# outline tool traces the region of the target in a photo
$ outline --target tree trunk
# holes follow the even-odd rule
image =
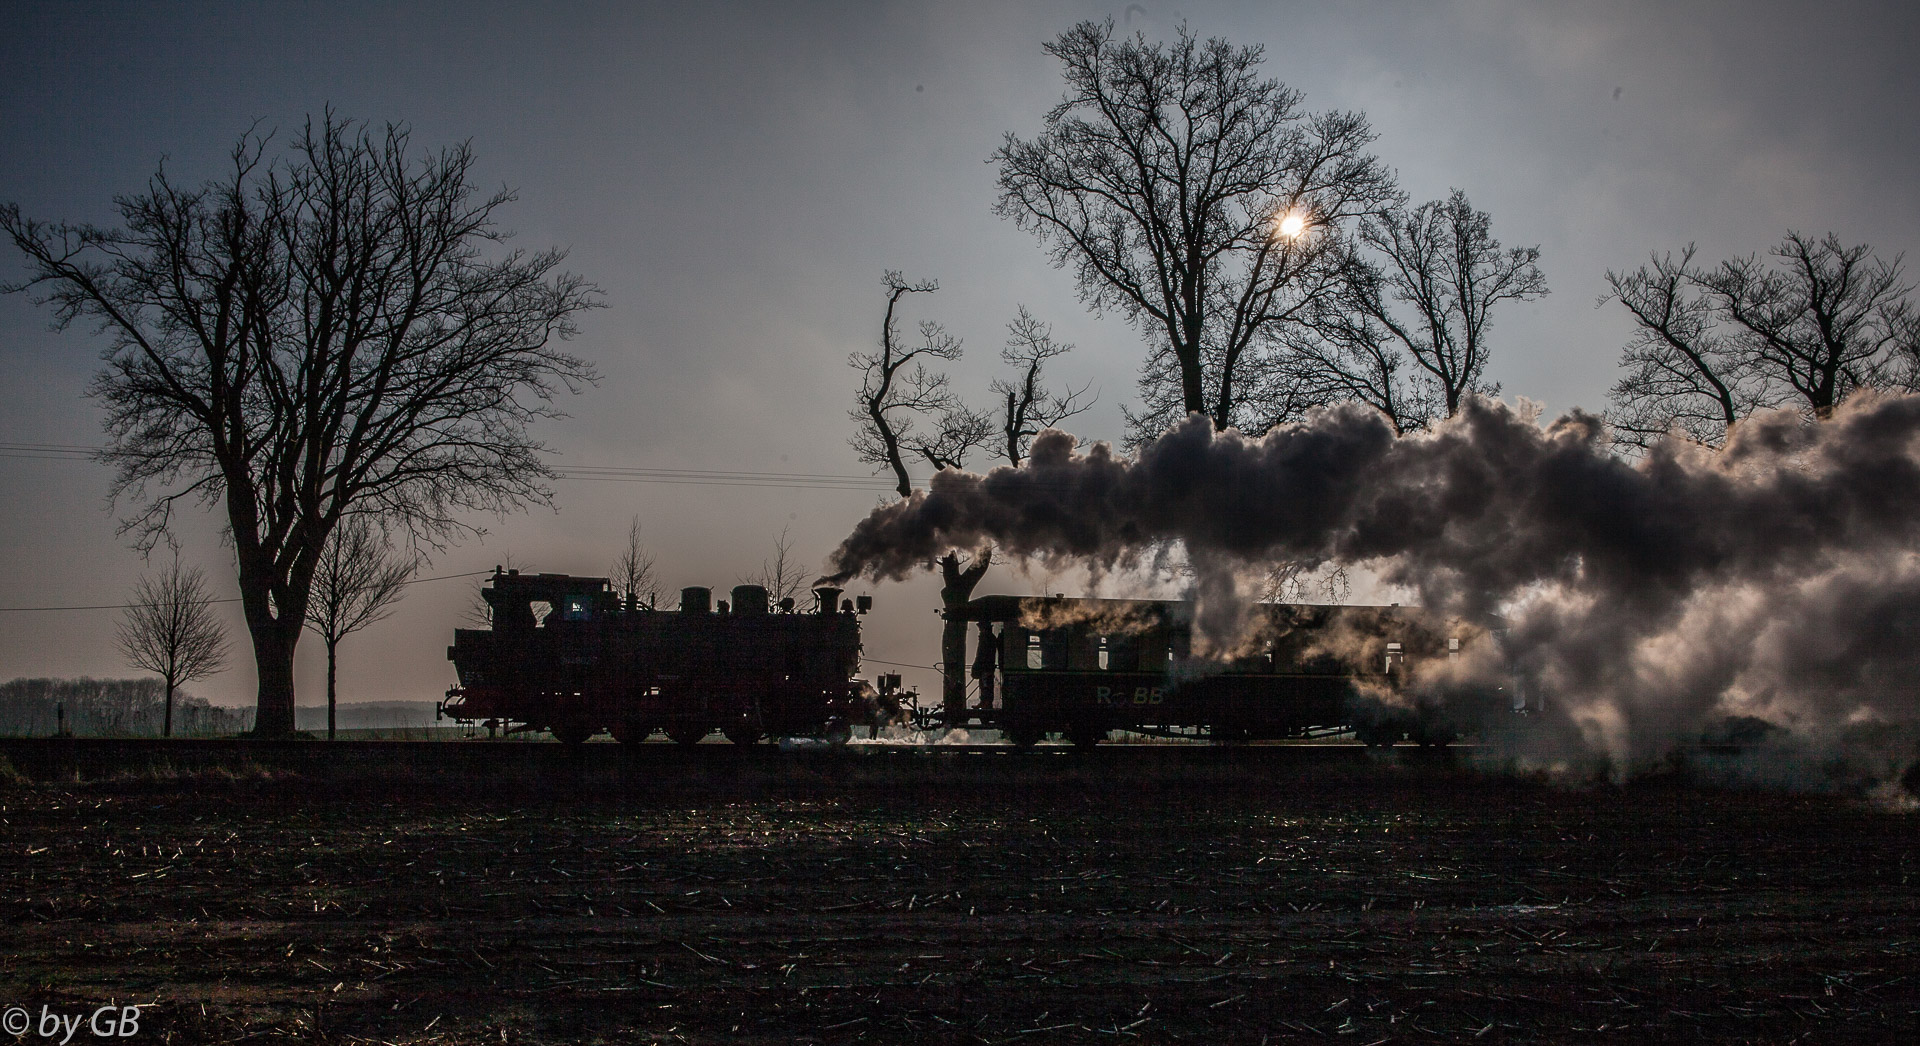
[[[941,663],[943,690],[943,721],[950,729],[962,725],[966,716],[966,621],[953,616],[968,602],[971,593],[991,562],[991,549],[980,553],[965,570],[960,569],[958,553],[950,552],[940,560],[944,585],[941,591],[945,621],[943,626]]]
[[[299,634],[297,628],[289,636],[279,622],[273,622],[263,627],[251,628],[258,680],[256,715],[253,735],[262,738],[290,738],[295,731],[294,649]]]
[[[245,621],[253,643],[258,685],[253,737],[288,739],[295,734],[294,652],[302,634],[311,580],[319,545],[294,566],[282,569],[256,538],[256,516],[250,494],[243,496],[231,478],[228,502],[231,531],[238,549],[239,587]],[[325,542],[324,532],[316,540]]]
[[[332,742],[336,736],[336,692],[337,658],[337,640],[327,642],[327,739]]]
[[[175,681],[170,677],[165,680],[166,686],[163,719],[163,737],[170,738],[173,713]]]

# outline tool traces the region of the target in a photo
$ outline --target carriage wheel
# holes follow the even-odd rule
[[[597,731],[594,726],[580,721],[564,721],[551,725],[550,732],[556,739],[565,744],[576,745],[583,743]]]
[[[1078,748],[1090,748],[1107,739],[1109,732],[1106,728],[1098,724],[1088,723],[1075,723],[1070,725],[1067,735],[1072,745]]]
[[[1036,746],[1045,735],[1045,731],[1036,724],[1024,722],[1014,722],[1003,727],[1003,735],[1015,746],[1024,748]]]
[[[706,737],[710,731],[707,725],[703,723],[678,723],[667,727],[667,735],[669,739],[682,746],[691,746],[697,744]]]
[[[1369,748],[1386,748],[1395,745],[1401,738],[1403,731],[1397,727],[1389,724],[1355,724],[1354,729],[1355,738]]]
[[[610,732],[614,739],[623,744],[638,744],[645,741],[653,732],[653,728],[645,723],[633,722],[617,722],[610,727]]]
[[[759,741],[763,734],[762,730],[756,725],[743,721],[726,724],[720,730],[728,741],[736,745],[752,745]]]
[[[846,720],[839,718],[833,718],[828,721],[822,733],[823,739],[829,744],[836,746],[842,746],[848,744],[852,737],[852,727]]]

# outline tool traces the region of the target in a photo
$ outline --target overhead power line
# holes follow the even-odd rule
[[[128,609],[138,606],[148,606],[152,604],[114,604],[108,605],[45,606],[33,607],[0,607],[0,613],[17,612],[46,612],[111,610]],[[409,585],[470,577],[494,573],[490,570],[479,570],[450,575],[410,579],[402,584]],[[241,602],[239,597],[227,597],[217,599],[205,600],[208,604]]]
[[[825,474],[775,471],[745,471],[555,464],[555,475],[564,480],[600,482],[657,483],[663,484],[878,491],[893,491],[894,483],[877,475]],[[0,442],[0,458],[55,460],[93,460],[101,448],[76,445]]]
[[[573,480],[611,482],[633,482],[702,485],[867,490],[885,491],[894,489],[893,484],[880,476],[858,475],[648,468],[613,466],[562,465],[554,469],[559,478]]]
[[[98,451],[98,448],[74,445],[27,443],[0,443],[0,457],[13,458],[33,458],[63,460],[91,460]]]

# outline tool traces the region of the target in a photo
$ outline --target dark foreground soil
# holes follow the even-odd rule
[[[0,792],[0,1005],[83,1015],[108,1002],[145,1004],[136,1041],[479,1043],[1620,1042],[1912,1042],[1920,1010],[1920,820],[1858,799],[1701,790],[1670,782],[1571,788],[1444,769],[1381,765],[1266,769],[1199,785],[1035,770],[839,790],[829,784],[741,791],[649,787],[644,777],[481,789],[425,779],[333,785],[312,775],[216,774],[57,784],[14,778]]]

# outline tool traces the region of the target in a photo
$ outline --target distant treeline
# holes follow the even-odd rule
[[[373,702],[345,702],[338,704],[336,712],[337,728],[344,730],[386,729],[419,729],[435,725],[435,703],[428,701],[377,701]],[[324,732],[327,722],[327,710],[325,705],[301,705],[296,708],[296,730]]]
[[[159,736],[162,731],[165,689],[159,678],[109,680],[82,677],[78,679],[17,679],[0,685],[0,736],[52,736],[62,728],[76,736]],[[213,706],[207,700],[175,690],[173,736],[186,737],[232,735],[251,729],[254,709]]]

